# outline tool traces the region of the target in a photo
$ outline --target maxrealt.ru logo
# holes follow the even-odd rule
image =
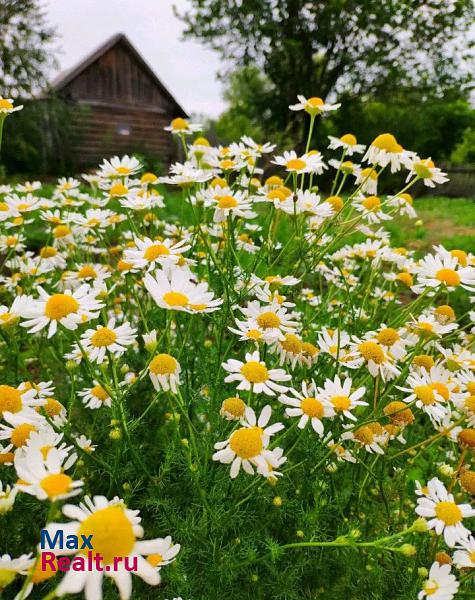
[[[120,567],[128,571],[137,571],[137,557],[114,557],[104,565],[104,558],[100,553],[94,552],[93,535],[65,535],[64,530],[57,530],[53,536],[48,530],[42,529],[40,540],[40,567],[42,571],[48,570],[65,572],[70,570],[77,571],[117,571]],[[76,550],[77,554],[73,557],[61,556],[62,552],[69,552]]]

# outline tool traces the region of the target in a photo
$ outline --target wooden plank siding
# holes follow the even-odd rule
[[[53,83],[54,90],[74,106],[72,153],[76,163],[83,165],[92,165],[111,155],[137,152],[147,154],[167,163],[177,158],[177,144],[164,129],[174,117],[187,115],[125,36],[120,33],[109,40],[80,64]]]

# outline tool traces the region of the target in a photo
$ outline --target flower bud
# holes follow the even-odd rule
[[[419,517],[419,518],[415,520],[412,526],[412,527],[415,532],[422,533],[426,532],[428,529],[427,523],[425,519],[421,517]]]
[[[122,433],[120,429],[119,428],[115,428],[110,431],[109,436],[111,440],[116,441],[120,440],[122,437]]]
[[[275,507],[281,507],[283,502],[282,503],[282,498],[279,496],[275,496],[277,497],[274,497],[272,502]]]
[[[399,550],[403,555],[408,557],[413,556],[416,554],[416,547],[411,544],[407,543],[402,545],[399,549]]]
[[[419,567],[417,571],[420,578],[426,578],[428,575],[428,570],[424,567]]]

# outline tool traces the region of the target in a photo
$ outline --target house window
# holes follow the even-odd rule
[[[123,123],[119,123],[117,127],[117,131],[118,135],[125,136],[129,136],[131,133],[131,127],[128,125]]]

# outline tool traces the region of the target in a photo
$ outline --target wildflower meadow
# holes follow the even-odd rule
[[[65,598],[163,600],[430,599],[475,598],[475,544],[475,464],[475,254],[438,244],[425,253],[392,245],[387,225],[402,215],[417,222],[415,190],[444,183],[448,176],[429,159],[402,147],[391,133],[381,133],[366,147],[350,132],[329,139],[325,156],[312,147],[321,119],[340,105],[300,96],[291,107],[306,124],[308,136],[301,149],[282,151],[270,142],[258,143],[246,136],[226,147],[213,147],[195,124],[178,117],[166,128],[180,146],[183,160],[172,165],[166,177],[145,171],[138,157],[117,155],[82,176],[61,178],[53,186],[31,181],[0,186],[0,597],[13,600]],[[0,97],[0,130],[15,136],[15,102]]]

